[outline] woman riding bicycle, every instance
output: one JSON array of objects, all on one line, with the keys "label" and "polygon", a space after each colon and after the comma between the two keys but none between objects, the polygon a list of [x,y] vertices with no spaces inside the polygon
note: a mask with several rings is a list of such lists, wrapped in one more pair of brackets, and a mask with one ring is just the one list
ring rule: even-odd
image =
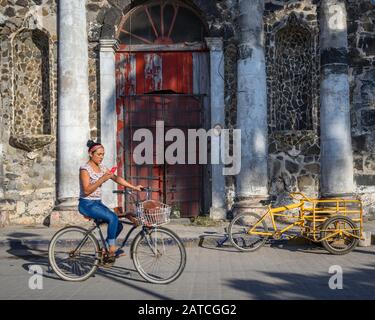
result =
[{"label": "woman riding bicycle", "polygon": [[80,167],[80,195],[78,211],[82,214],[88,217],[104,221],[108,223],[107,239],[106,240],[109,250],[110,255],[115,256],[117,250],[116,243],[116,239],[123,227],[121,223],[119,223],[117,215],[101,202],[101,187],[106,181],[110,179],[122,186],[139,191],[144,187],[141,185],[134,186],[121,177],[117,176],[106,168],[102,163],[105,153],[104,146],[91,140],[90,139],[87,143],[90,160]]}]

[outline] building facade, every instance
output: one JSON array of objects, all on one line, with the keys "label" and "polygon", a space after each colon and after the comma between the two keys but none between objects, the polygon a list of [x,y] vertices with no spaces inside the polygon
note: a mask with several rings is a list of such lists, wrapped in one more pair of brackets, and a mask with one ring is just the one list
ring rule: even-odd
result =
[{"label": "building facade", "polygon": [[[375,5],[372,0],[227,0],[218,1],[198,0],[133,0],[1,0],[0,5],[0,59],[1,81],[0,136],[0,225],[44,223],[77,219],[76,208],[79,191],[78,167],[87,160],[86,143],[89,138],[100,140],[106,147],[105,164],[110,167],[117,163],[119,173],[134,183],[139,183],[153,187],[153,198],[170,203],[182,217],[210,214],[212,218],[224,218],[232,211],[261,206],[259,201],[271,197],[282,203],[289,191],[301,191],[311,196],[362,197],[368,217],[375,215],[372,204],[375,198]],[[223,164],[168,164],[161,158],[152,165],[137,165],[132,156],[137,145],[132,137],[138,128],[146,128],[150,131],[176,129],[186,133],[189,128],[203,128],[207,130],[218,125],[223,128],[241,130],[241,170],[238,175],[222,176]],[[103,202],[112,207],[123,205],[124,199],[113,195],[114,184],[108,183],[103,188]],[[155,140],[153,149],[155,160],[162,155],[155,150],[164,150],[173,142]],[[211,137],[211,153],[217,145],[216,137]]]}]

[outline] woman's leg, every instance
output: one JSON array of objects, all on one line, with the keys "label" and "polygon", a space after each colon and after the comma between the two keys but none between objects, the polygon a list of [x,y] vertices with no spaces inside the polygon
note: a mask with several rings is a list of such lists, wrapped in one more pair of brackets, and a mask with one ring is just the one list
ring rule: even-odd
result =
[{"label": "woman's leg", "polygon": [[118,216],[106,206],[101,202],[98,202],[98,206],[104,211],[102,212],[106,212],[108,219],[108,230],[107,234],[108,234],[107,238],[107,242],[110,246],[114,246],[116,241],[117,236],[120,234],[123,228],[122,224],[118,222]]},{"label": "woman's leg", "polygon": [[108,223],[107,240],[107,244],[112,247],[115,246],[115,240],[119,230],[118,224],[118,219],[117,215],[108,208],[103,204],[102,204],[100,200],[80,200],[79,211],[83,214],[95,219],[99,219],[104,221]]}]

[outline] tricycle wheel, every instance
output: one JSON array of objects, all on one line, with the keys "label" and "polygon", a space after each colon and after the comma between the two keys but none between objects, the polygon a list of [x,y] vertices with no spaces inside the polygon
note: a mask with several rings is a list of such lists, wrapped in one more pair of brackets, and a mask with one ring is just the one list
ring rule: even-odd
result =
[{"label": "tricycle wheel", "polygon": [[333,254],[338,255],[343,255],[348,253],[354,249],[357,245],[359,241],[359,232],[358,228],[354,222],[350,218],[343,216],[335,216],[326,220],[322,227],[321,235],[322,243],[323,247],[328,251]]},{"label": "tricycle wheel", "polygon": [[[237,215],[231,222],[228,229],[229,238],[233,246],[237,248],[238,250],[251,252],[257,250],[265,244],[268,237],[258,233],[268,233],[268,228],[266,222],[263,220],[262,222],[258,223],[261,217],[254,213],[248,212],[241,214]],[[249,233],[249,231],[257,224],[256,228],[254,229],[255,233]]]}]

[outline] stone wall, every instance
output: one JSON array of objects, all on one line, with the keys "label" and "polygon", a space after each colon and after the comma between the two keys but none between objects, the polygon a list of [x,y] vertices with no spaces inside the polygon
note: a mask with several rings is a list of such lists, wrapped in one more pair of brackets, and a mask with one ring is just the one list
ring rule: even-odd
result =
[{"label": "stone wall", "polygon": [[56,5],[54,1],[18,1],[0,1],[1,73],[1,111],[2,124],[1,129],[2,157],[1,166],[3,196],[0,201],[0,224],[15,223],[41,223],[54,207],[55,197],[55,170],[56,148],[55,144],[56,126],[56,90],[57,86],[56,61]]},{"label": "stone wall", "polygon": [[320,173],[320,162],[319,121],[318,115],[319,105],[319,41],[318,8],[312,1],[301,1],[297,2],[285,1],[266,1],[265,8],[265,38],[267,69],[267,86],[269,137],[269,195],[281,202],[290,191],[301,191],[313,196],[317,195],[319,191]]},{"label": "stone wall", "polygon": [[349,65],[350,85],[351,118],[352,124],[352,141],[354,157],[354,175],[358,193],[361,194],[365,202],[365,208],[368,213],[375,215],[375,210],[373,206],[375,202],[375,159],[374,155],[375,149],[375,5],[373,1],[367,0],[359,1],[347,0],[348,18]]}]

